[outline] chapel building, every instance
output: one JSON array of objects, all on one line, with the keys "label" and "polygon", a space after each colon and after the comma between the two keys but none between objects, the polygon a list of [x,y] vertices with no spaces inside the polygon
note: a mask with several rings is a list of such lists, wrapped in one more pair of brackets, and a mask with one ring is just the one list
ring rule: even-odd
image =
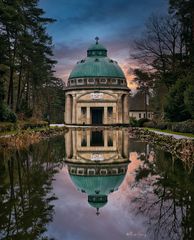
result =
[{"label": "chapel building", "polygon": [[65,102],[65,114],[64,118],[65,125],[104,125],[129,124],[129,95],[130,89],[128,88],[126,79],[124,74],[118,63],[107,56],[107,50],[103,45],[98,42],[99,38],[96,38],[96,42],[87,49],[87,57],[77,62],[69,77],[65,92],[66,101]]}]

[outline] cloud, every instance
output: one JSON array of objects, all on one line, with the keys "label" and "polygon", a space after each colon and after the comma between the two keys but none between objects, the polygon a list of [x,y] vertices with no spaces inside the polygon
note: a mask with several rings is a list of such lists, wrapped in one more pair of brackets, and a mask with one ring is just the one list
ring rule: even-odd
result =
[{"label": "cloud", "polygon": [[109,56],[119,62],[125,73],[129,82],[132,76],[128,71],[128,69],[136,64],[131,57],[131,53],[133,52],[133,47],[132,43],[134,39],[140,35],[143,30],[145,22],[147,19],[153,12],[162,14],[167,11],[167,6],[168,0],[109,0],[97,0],[93,1],[89,0],[70,0],[72,1],[57,0],[54,5],[52,0],[40,0],[40,5],[45,11],[47,16],[55,18],[57,21],[48,27],[49,34],[53,36],[54,46],[55,44],[54,55],[58,63],[56,67],[56,75],[66,81],[70,73],[77,61],[85,57],[87,48],[94,40],[94,36],[99,36],[101,43],[107,47]]}]

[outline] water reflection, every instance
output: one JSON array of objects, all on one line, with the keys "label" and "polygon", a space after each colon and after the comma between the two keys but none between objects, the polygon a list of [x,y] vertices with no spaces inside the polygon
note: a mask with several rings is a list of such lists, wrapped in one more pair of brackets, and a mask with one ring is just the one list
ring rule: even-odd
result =
[{"label": "water reflection", "polygon": [[[182,239],[189,240],[194,239],[194,229],[193,225],[194,219],[194,172],[188,174],[181,161],[157,147],[153,147],[148,143],[128,138],[127,130],[102,131],[86,130],[71,130],[65,135],[35,144],[24,150],[0,151],[0,239],[6,240],[17,239],[26,240],[30,239],[81,240],[97,240],[102,239],[125,240],[129,239],[136,240],[178,240]],[[95,213],[100,214],[98,218]]]},{"label": "water reflection", "polygon": [[8,151],[4,150],[0,151],[0,228],[0,239],[19,239],[23,240],[32,239],[41,239],[42,235],[47,229],[47,224],[53,219],[54,209],[53,200],[56,200],[56,195],[52,191],[52,184],[53,176],[56,172],[56,169],[59,168],[63,160],[65,154],[64,149],[64,145],[61,141],[61,138],[54,138],[56,139],[49,140],[30,146],[28,149]]},{"label": "water reflection", "polygon": [[65,139],[67,152],[67,158],[66,162],[68,167],[69,174],[73,183],[79,191],[87,195],[89,205],[96,208],[96,215],[99,215],[99,209],[105,206],[108,201],[108,195],[118,190],[125,177],[129,161],[128,143],[129,143],[128,135],[127,131],[121,130],[116,131],[108,130],[91,130],[93,129],[74,130],[70,129],[68,133],[65,135]]}]

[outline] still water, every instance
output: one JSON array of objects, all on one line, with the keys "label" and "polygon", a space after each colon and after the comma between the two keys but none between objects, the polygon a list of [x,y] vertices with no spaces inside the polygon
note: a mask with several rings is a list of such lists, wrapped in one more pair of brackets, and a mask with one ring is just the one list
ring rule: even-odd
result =
[{"label": "still water", "polygon": [[63,136],[45,140],[24,150],[0,151],[0,239],[33,240],[37,239],[74,240],[103,240],[107,239],[120,240],[128,239],[132,240],[183,239],[187,240],[194,239],[194,172],[188,173],[181,161],[172,157],[169,153],[163,151],[159,148],[129,137],[127,129],[119,130],[104,130],[98,131],[82,129],[78,130],[71,130]]}]

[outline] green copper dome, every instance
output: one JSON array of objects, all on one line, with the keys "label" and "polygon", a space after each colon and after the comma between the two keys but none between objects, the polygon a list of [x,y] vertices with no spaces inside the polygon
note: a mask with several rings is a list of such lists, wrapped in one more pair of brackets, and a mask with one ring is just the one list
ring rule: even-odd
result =
[{"label": "green copper dome", "polygon": [[82,176],[70,175],[71,179],[75,185],[78,189],[78,190],[83,192],[83,191],[87,193],[87,195],[107,195],[112,192],[118,189],[124,179],[125,175],[104,176]]},{"label": "green copper dome", "polygon": [[123,181],[125,176],[125,175],[121,174],[123,175],[105,176],[82,176],[70,175],[71,179],[80,192],[85,192],[88,196],[88,203],[93,207],[98,209],[104,207],[106,204],[108,200],[108,195],[113,192],[117,190]]},{"label": "green copper dome", "polygon": [[102,44],[96,43],[94,44],[93,44],[89,47],[87,51],[91,51],[95,50],[102,51],[107,51],[107,50]]},{"label": "green copper dome", "polygon": [[96,56],[94,57],[89,57],[84,60],[82,60],[79,62],[77,64],[74,68],[69,77],[69,78],[73,79],[71,78],[91,77],[110,77],[121,78],[125,78],[124,74],[120,67],[119,66],[115,61],[111,60],[107,57],[103,57],[97,58]]},{"label": "green copper dome", "polygon": [[107,57],[107,50],[103,45],[98,43],[98,38],[96,42],[96,43],[90,46],[87,51],[87,58],[84,59],[78,62],[72,71],[69,77],[69,79],[77,78],[90,77],[106,77],[121,78],[125,78],[125,76],[122,70],[117,63],[117,62]]}]

